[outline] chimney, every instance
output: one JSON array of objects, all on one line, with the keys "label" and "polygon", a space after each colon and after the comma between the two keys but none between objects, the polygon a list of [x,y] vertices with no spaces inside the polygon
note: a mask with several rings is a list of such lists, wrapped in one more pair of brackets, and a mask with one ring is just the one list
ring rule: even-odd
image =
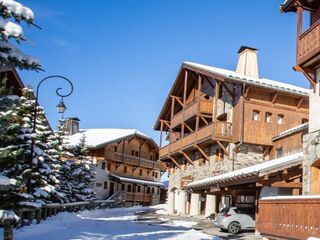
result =
[{"label": "chimney", "polygon": [[67,118],[64,123],[65,130],[67,135],[71,135],[75,134],[79,132],[79,125],[80,119],[75,117],[71,118]]},{"label": "chimney", "polygon": [[238,53],[239,57],[237,66],[236,71],[236,73],[250,77],[257,78],[259,78],[258,67],[258,62],[257,57],[258,49],[246,46],[241,46],[237,53]]}]

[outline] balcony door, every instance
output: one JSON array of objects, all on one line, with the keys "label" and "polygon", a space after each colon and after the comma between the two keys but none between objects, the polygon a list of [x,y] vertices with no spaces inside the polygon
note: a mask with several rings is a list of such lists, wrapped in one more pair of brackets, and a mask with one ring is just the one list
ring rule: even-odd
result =
[{"label": "balcony door", "polygon": [[314,163],[312,164],[311,169],[311,194],[314,195],[319,195],[320,193],[320,159]]}]

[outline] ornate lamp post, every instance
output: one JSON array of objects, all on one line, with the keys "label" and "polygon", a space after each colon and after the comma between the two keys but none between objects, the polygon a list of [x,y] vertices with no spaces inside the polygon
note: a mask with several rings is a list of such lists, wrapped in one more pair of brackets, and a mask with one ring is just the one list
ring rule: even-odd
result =
[{"label": "ornate lamp post", "polygon": [[[71,95],[73,91],[73,85],[71,81],[65,77],[58,75],[53,75],[45,78],[40,81],[36,88],[35,103],[33,119],[33,124],[32,133],[35,133],[36,129],[37,110],[38,104],[39,91],[41,84],[45,81],[49,79],[55,78],[59,78],[64,80],[68,82],[69,83],[71,88],[69,92],[66,95],[59,92],[63,89],[60,87],[56,89],[56,94],[61,97],[61,99],[59,103],[56,107],[57,111],[62,114],[66,111],[66,107],[63,101],[63,98]],[[30,155],[29,164],[30,169],[32,169],[32,162],[34,155],[34,139],[32,138]],[[27,190],[30,195],[31,193],[32,188],[31,185],[31,174],[28,178],[27,185]]]}]

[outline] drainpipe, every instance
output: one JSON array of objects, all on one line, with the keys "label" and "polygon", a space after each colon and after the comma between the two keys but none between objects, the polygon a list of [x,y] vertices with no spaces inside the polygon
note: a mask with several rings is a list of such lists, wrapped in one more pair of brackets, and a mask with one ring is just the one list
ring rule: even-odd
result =
[{"label": "drainpipe", "polygon": [[238,150],[239,147],[243,144],[244,134],[244,107],[245,109],[244,100],[245,100],[244,97],[246,84],[244,82],[243,84],[242,95],[243,99],[242,104],[242,113],[241,126],[240,137],[240,141],[235,147],[233,150],[232,161],[232,171],[234,171],[234,157],[236,150]]}]

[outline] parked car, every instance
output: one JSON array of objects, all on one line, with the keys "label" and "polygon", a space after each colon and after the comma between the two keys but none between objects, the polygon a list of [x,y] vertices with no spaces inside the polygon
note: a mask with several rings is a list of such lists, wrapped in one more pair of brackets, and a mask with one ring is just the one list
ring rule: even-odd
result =
[{"label": "parked car", "polygon": [[217,215],[217,216],[214,221],[214,225],[218,227],[223,231],[228,231],[229,233],[236,234],[245,229],[254,229],[255,227],[255,213],[254,209],[243,209],[235,207],[231,207],[229,208],[225,208],[220,212]]}]

